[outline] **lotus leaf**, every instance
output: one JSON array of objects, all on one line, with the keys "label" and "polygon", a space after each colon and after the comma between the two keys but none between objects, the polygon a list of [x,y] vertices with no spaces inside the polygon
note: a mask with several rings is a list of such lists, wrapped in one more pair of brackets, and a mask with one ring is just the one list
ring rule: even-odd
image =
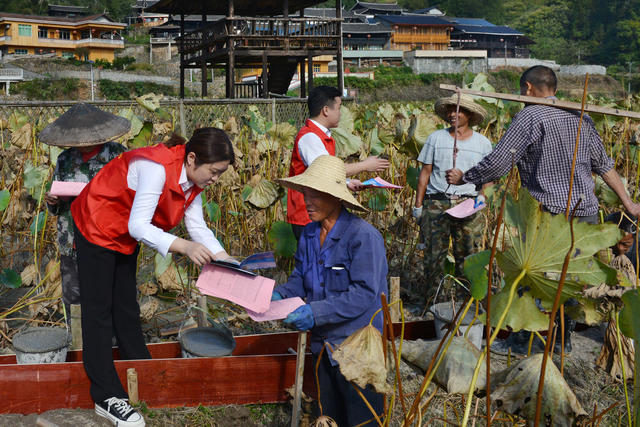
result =
[{"label": "lotus leaf", "polygon": [[408,138],[412,140],[416,147],[422,147],[430,134],[437,130],[437,126],[440,122],[436,115],[423,114],[413,115],[411,116],[410,125],[408,132]]},{"label": "lotus leaf", "polygon": [[205,203],[204,204],[204,208],[207,213],[209,218],[211,222],[216,222],[220,219],[221,215],[221,211],[219,205],[214,201],[212,200]]},{"label": "lotus leaf", "polygon": [[279,197],[279,186],[263,178],[252,190],[246,200],[249,203],[253,206],[260,209],[264,209],[275,203]]},{"label": "lotus leaf", "polygon": [[391,390],[386,381],[387,374],[381,334],[373,325],[368,325],[353,333],[342,342],[335,350],[332,354],[332,356],[339,366],[340,371],[347,380],[353,382],[363,389],[368,385],[372,385],[378,393],[386,393]]},{"label": "lotus leaf", "polygon": [[30,118],[22,113],[14,112],[9,116],[8,127],[13,133],[23,128],[26,124],[30,123]]},{"label": "lotus leaf", "polygon": [[[619,315],[619,321],[620,331],[626,336],[633,339],[636,344],[640,338],[640,316],[637,315],[640,311],[640,295],[638,289],[634,289],[621,295],[624,306]],[[640,370],[640,350],[636,350],[634,357],[634,372],[637,374]],[[634,416],[636,420],[640,419],[640,400],[636,399],[634,402]],[[640,391],[640,382],[634,380],[634,394],[637,396]]]},{"label": "lotus leaf", "polygon": [[343,159],[347,158],[351,155],[359,152],[361,148],[363,143],[361,139],[357,136],[350,133],[339,127],[332,129],[332,137],[334,138],[336,145],[336,156]]},{"label": "lotus leaf", "polygon": [[385,210],[389,202],[386,190],[382,189],[373,189],[373,194],[368,202],[368,206],[371,210],[376,211],[381,211]]},{"label": "lotus leaf", "polygon": [[379,137],[379,132],[377,128],[373,128],[367,135],[366,139],[368,147],[369,155],[379,155],[383,153],[385,148],[385,144]]},{"label": "lotus leaf", "polygon": [[239,130],[237,122],[235,117],[230,117],[227,121],[222,127],[222,129],[229,133],[234,134],[238,134]]},{"label": "lotus leaf", "polygon": [[292,146],[294,140],[297,133],[297,129],[290,124],[285,122],[286,123],[278,123],[273,126],[267,133],[272,140],[276,141],[280,145],[288,146],[286,145]]},{"label": "lotus leaf", "polygon": [[[531,197],[527,190],[523,188],[519,190],[519,201],[509,196],[505,212],[505,221],[508,226],[508,249],[497,254],[497,260],[507,283],[511,283],[524,270],[525,274],[519,286],[525,289],[530,288],[532,295],[547,302],[554,300],[564,259],[571,243],[569,224],[562,215],[553,215],[542,210],[538,202]],[[606,248],[616,243],[622,236],[622,232],[613,224],[592,225],[582,222],[574,221],[574,229],[575,241],[561,298],[561,303],[572,297],[578,297],[584,285],[604,283],[617,284],[616,271],[591,256],[601,249]]]},{"label": "lotus leaf", "polygon": [[273,152],[278,150],[279,144],[277,140],[267,135],[269,134],[259,134],[257,140],[256,147],[260,154],[265,153],[270,151]]},{"label": "lotus leaf", "polygon": [[141,119],[130,109],[121,109],[118,114],[120,116],[125,118],[130,121],[131,125],[130,131],[124,136],[127,140],[132,138],[139,134],[143,127],[143,123]]},{"label": "lotus leaf", "polygon": [[0,212],[4,211],[7,207],[9,203],[10,199],[10,194],[9,190],[5,189],[3,189],[0,193]]},{"label": "lotus leaf", "polygon": [[340,119],[338,127],[345,131],[349,133],[354,133],[354,117],[352,112],[346,107],[343,104],[340,108]]},{"label": "lotus leaf", "polygon": [[163,274],[172,263],[172,256],[170,253],[165,257],[158,253],[156,253],[154,258],[155,266],[155,277],[157,278]]},{"label": "lotus leaf", "polygon": [[140,304],[140,317],[143,322],[147,322],[151,320],[158,310],[159,306],[159,299],[149,296]]},{"label": "lotus leaf", "polygon": [[139,133],[129,140],[128,143],[129,148],[138,148],[147,146],[151,143],[153,136],[153,123],[146,121],[142,127]]},{"label": "lotus leaf", "polygon": [[27,123],[19,129],[12,132],[11,139],[10,143],[15,146],[24,150],[26,150],[30,147],[32,140],[32,125]]},{"label": "lotus leaf", "polygon": [[160,108],[160,100],[162,99],[162,95],[160,94],[157,95],[153,93],[149,93],[135,98],[138,103],[146,109],[151,112],[155,112],[156,110]]},{"label": "lotus leaf", "polygon": [[406,175],[406,182],[415,192],[417,189],[418,180],[420,172],[420,169],[415,167],[410,166],[407,168]]},{"label": "lotus leaf", "polygon": [[382,122],[382,123],[386,125],[390,124],[394,117],[395,112],[394,111],[393,107],[389,104],[388,103],[384,103],[379,106],[377,111],[377,115]]},{"label": "lotus leaf", "polygon": [[[520,416],[532,423],[535,415],[536,398],[543,356],[542,352],[523,359],[504,371],[492,375],[492,403],[496,405],[496,409]],[[586,414],[576,397],[551,359],[549,357],[546,366],[542,403],[541,420],[543,425],[564,426],[572,426],[575,419]]]},{"label": "lotus leaf", "polygon": [[491,251],[487,250],[467,256],[464,260],[463,268],[464,274],[471,283],[471,293],[474,299],[479,300],[484,299],[487,294],[488,282],[487,268],[489,261]]},{"label": "lotus leaf", "polygon": [[23,286],[29,286],[36,283],[38,272],[37,268],[35,264],[29,264],[25,268],[20,275]]},{"label": "lotus leaf", "polygon": [[274,246],[275,255],[289,258],[293,256],[297,249],[297,242],[290,223],[282,221],[276,221],[272,223],[271,228],[268,232],[267,237],[270,244]]},{"label": "lotus leaf", "polygon": [[240,196],[242,201],[245,202],[251,193],[253,189],[251,186],[247,185],[245,185],[242,191]]},{"label": "lotus leaf", "polygon": [[64,151],[64,149],[56,146],[48,146],[50,164],[54,165],[57,164],[57,159],[60,154]]},{"label": "lotus leaf", "polygon": [[265,134],[269,130],[273,123],[267,122],[259,110],[255,105],[253,105],[248,107],[248,125],[255,133],[260,134]]},{"label": "lotus leaf", "polygon": [[[495,88],[492,85],[488,83],[488,76],[483,73],[478,73],[475,77],[473,81],[467,88],[472,90],[488,92],[496,92]],[[494,98],[481,97],[477,96],[471,96],[477,100],[482,100],[490,104],[495,104],[502,108],[502,101]]]},{"label": "lotus leaf", "polygon": [[38,213],[34,218],[31,224],[30,229],[31,234],[35,236],[36,235],[45,227],[46,216],[45,212],[38,212]]},{"label": "lotus leaf", "polygon": [[48,168],[42,165],[35,167],[29,159],[25,165],[23,174],[24,182],[24,186],[32,197],[37,200],[41,197],[41,193],[43,193],[43,186],[49,172]]},{"label": "lotus leaf", "polygon": [[[477,360],[481,352],[465,337],[454,337],[446,353],[434,376],[434,381],[442,387],[449,393],[468,393]],[[441,340],[433,340],[429,341],[420,339],[413,341],[403,341],[402,358],[417,366],[426,372]],[[486,385],[486,367],[482,365],[476,385],[476,390],[484,390]]]},{"label": "lotus leaf", "polygon": [[[600,176],[596,176],[595,183],[595,193],[599,201],[609,208],[617,208],[622,207],[622,202],[612,189],[608,186]],[[621,178],[625,188],[627,187],[627,182],[626,178],[622,177]]]},{"label": "lotus leaf", "polygon": [[[522,329],[533,331],[547,329],[549,322],[549,317],[538,308],[532,295],[528,292],[516,292],[503,324],[508,326],[514,331],[518,331]],[[499,320],[507,306],[509,295],[509,287],[504,287],[501,291],[493,295],[491,301],[491,323],[493,327],[497,326]],[[486,314],[481,314],[478,319],[486,325]]]},{"label": "lotus leaf", "polygon": [[11,269],[7,268],[0,271],[0,284],[13,289],[20,287],[22,283],[20,275],[15,271]]}]

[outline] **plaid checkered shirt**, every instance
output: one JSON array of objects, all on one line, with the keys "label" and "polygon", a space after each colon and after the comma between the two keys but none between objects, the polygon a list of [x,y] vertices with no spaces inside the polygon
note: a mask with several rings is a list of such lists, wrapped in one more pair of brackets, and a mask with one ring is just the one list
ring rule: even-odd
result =
[{"label": "plaid checkered shirt", "polygon": [[[462,180],[478,185],[498,179],[510,170],[513,159],[517,164],[522,184],[530,191],[531,195],[552,213],[563,213],[566,208],[572,160],[579,121],[580,112],[574,111],[567,111],[543,105],[529,105],[517,114],[506,132],[493,151],[481,160],[479,164],[465,173]],[[594,183],[592,173],[603,175],[614,167],[614,162],[607,155],[603,144],[592,119],[585,114],[582,124],[577,157],[571,201],[572,211],[581,195],[583,199],[576,211],[576,216],[589,216],[598,213],[598,201],[594,193]]]}]

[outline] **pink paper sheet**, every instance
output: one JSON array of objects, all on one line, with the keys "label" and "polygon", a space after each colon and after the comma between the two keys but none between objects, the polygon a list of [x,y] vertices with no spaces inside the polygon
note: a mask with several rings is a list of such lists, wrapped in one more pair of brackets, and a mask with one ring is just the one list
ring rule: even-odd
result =
[{"label": "pink paper sheet", "polygon": [[280,300],[272,301],[268,310],[263,313],[256,313],[250,310],[247,310],[249,317],[255,321],[259,322],[273,320],[284,319],[292,312],[299,307],[306,303],[299,297],[293,297]]},{"label": "pink paper sheet", "polygon": [[257,313],[263,313],[269,310],[273,288],[275,284],[274,280],[260,276],[250,276],[222,267],[209,264],[204,266],[197,280],[196,285],[202,293],[219,298],[225,299]]},{"label": "pink paper sheet", "polygon": [[480,204],[478,207],[474,208],[475,200],[470,198],[445,211],[449,215],[456,218],[464,218],[472,215],[484,208],[487,205],[484,203]]},{"label": "pink paper sheet", "polygon": [[395,185],[388,182],[379,177],[375,177],[375,178],[367,180],[362,183],[364,187],[369,188],[379,188],[400,189],[404,187],[396,185]]},{"label": "pink paper sheet", "polygon": [[50,194],[54,196],[65,197],[73,197],[78,196],[87,184],[83,182],[73,182],[57,181],[53,181],[50,190]]}]

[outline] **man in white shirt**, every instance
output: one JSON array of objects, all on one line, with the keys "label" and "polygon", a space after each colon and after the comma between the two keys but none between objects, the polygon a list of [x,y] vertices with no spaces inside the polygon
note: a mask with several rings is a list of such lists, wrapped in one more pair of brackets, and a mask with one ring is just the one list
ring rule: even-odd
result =
[{"label": "man in white shirt", "polygon": [[[439,99],[435,105],[436,114],[449,123],[451,127],[436,131],[429,136],[420,153],[417,160],[423,164],[419,177],[413,214],[420,226],[421,238],[424,243],[425,288],[419,298],[423,303],[433,297],[444,276],[445,264],[450,237],[452,241],[456,276],[461,277],[464,258],[479,249],[485,218],[478,212],[466,218],[459,219],[445,214],[446,210],[469,198],[475,199],[477,204],[484,203],[484,197],[477,192],[474,184],[449,185],[446,180],[445,172],[453,167],[454,147],[454,138],[457,142],[456,167],[462,170],[467,170],[476,165],[492,148],[490,141],[481,134],[473,131],[472,127],[483,122],[487,112],[471,98],[461,94],[459,110],[456,114],[457,94],[450,97]],[[443,294],[448,298],[449,289],[443,289]]]},{"label": "man in white shirt", "polygon": [[[317,86],[311,90],[307,101],[310,117],[296,136],[292,156],[289,176],[300,175],[318,156],[329,155],[335,156],[335,142],[331,136],[330,129],[338,126],[340,120],[341,94],[337,88],[326,86]],[[307,213],[302,193],[289,189],[287,200],[287,221],[292,224],[294,232],[298,240],[303,227],[311,222]],[[346,164],[347,176],[352,176],[364,171],[375,172],[385,170],[389,165],[389,161],[376,156],[372,156],[360,162]],[[355,191],[362,189],[360,180],[352,179],[347,184],[350,190]]]}]

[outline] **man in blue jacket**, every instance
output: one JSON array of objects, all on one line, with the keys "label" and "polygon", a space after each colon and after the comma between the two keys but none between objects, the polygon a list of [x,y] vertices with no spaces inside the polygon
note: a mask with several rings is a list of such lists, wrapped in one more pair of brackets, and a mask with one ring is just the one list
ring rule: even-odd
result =
[{"label": "man in blue jacket", "polygon": [[[302,175],[278,181],[284,186],[303,193],[307,211],[312,222],[306,226],[302,232],[295,258],[295,268],[287,283],[277,287],[271,299],[289,298],[297,296],[306,300],[306,304],[298,308],[285,319],[285,323],[292,324],[297,330],[312,330],[311,349],[315,363],[324,345],[325,351],[321,357],[318,373],[320,392],[319,398],[324,414],[332,418],[341,426],[369,425],[363,423],[369,420],[373,426],[373,415],[353,387],[340,372],[337,362],[332,358],[332,351],[350,335],[368,324],[376,311],[381,307],[380,295],[387,292],[387,277],[388,270],[383,238],[375,228],[346,209],[365,210],[350,193],[346,185],[346,173],[343,161],[333,156],[319,156]],[[360,390],[380,417],[383,408],[383,397],[368,386]],[[382,332],[382,317],[378,314],[372,324]]]}]

